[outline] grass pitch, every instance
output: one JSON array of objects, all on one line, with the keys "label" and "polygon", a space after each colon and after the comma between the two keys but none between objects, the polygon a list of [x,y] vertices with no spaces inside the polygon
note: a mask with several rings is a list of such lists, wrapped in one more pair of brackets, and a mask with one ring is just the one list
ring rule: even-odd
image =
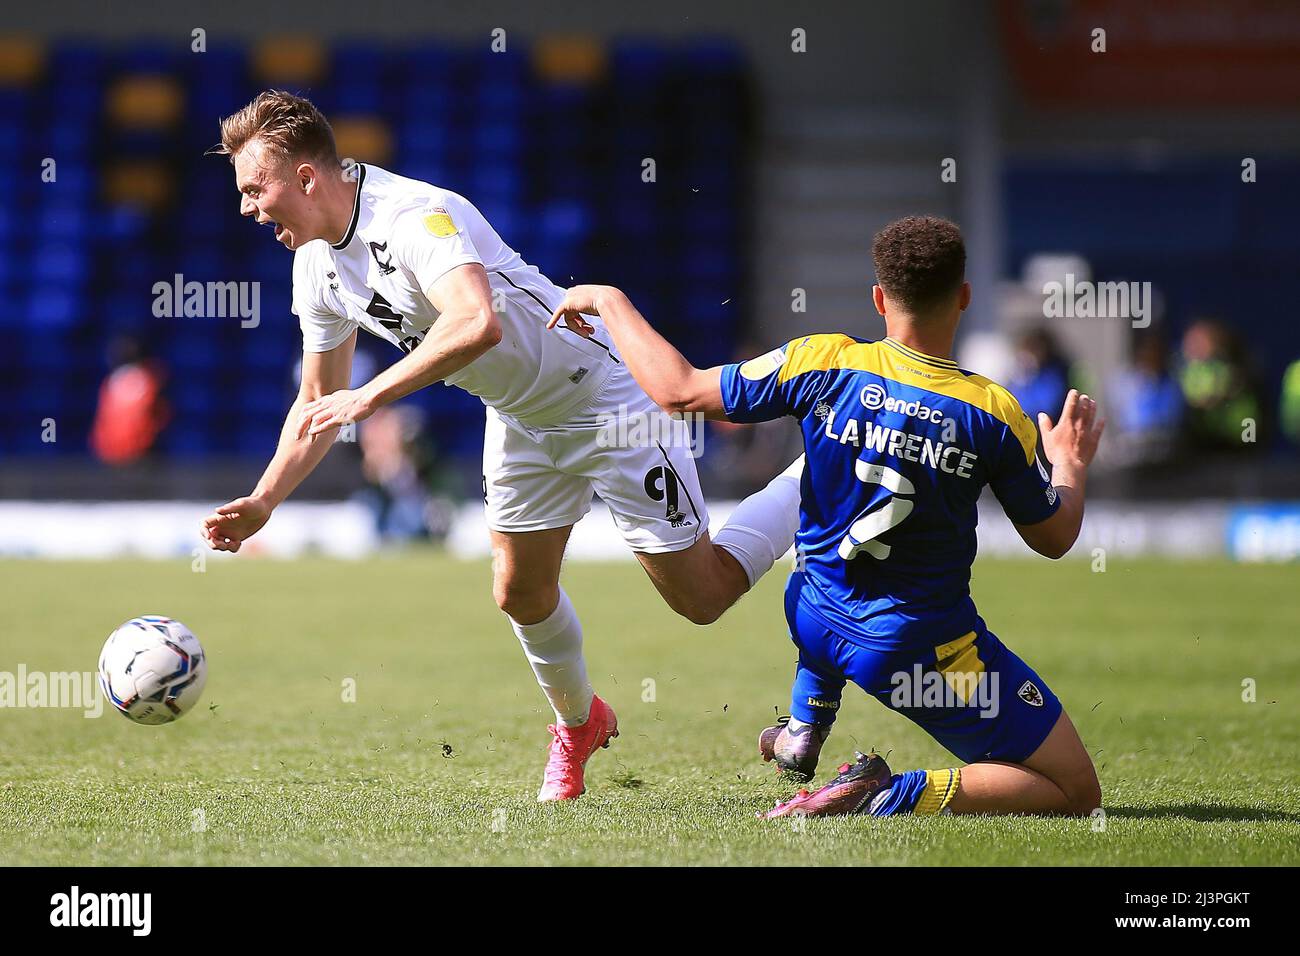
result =
[{"label": "grass pitch", "polygon": [[[774,573],[717,625],[700,629],[669,613],[635,564],[569,564],[563,581],[583,617],[592,681],[619,714],[622,736],[589,764],[587,796],[568,805],[536,805],[550,715],[502,615],[492,605],[488,565],[419,552],[359,562],[215,560],[196,574],[188,562],[0,563],[0,671],[93,671],[103,639],[117,623],[144,612],[179,617],[200,636],[211,660],[207,686],[198,708],[173,726],[139,727],[107,710],[96,720],[69,709],[0,709],[0,864],[214,865],[227,864],[950,864],[1151,865],[1300,863],[1300,590],[1295,567],[1110,561],[1107,573],[1091,573],[1087,561],[979,562],[972,589],[991,629],[1034,666],[1063,699],[1100,769],[1106,820],[965,817],[759,821],[754,814],[793,792],[756,756],[756,732],[787,706],[794,656],[781,613],[782,574]],[[855,748],[886,751],[895,770],[954,765],[925,734],[849,686],[818,782]],[[1255,681],[1255,702],[1243,701],[1244,680]],[[355,681],[355,703],[343,700],[348,678]]]}]

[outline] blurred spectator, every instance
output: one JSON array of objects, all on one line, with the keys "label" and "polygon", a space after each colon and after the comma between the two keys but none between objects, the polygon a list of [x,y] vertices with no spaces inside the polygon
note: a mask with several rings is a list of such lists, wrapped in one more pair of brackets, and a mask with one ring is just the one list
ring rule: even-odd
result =
[{"label": "blurred spectator", "polygon": [[[1182,340],[1182,365],[1179,375],[1180,386],[1187,406],[1187,434],[1193,449],[1203,451],[1251,451],[1264,443],[1260,390],[1255,380],[1238,337],[1221,322],[1210,319],[1197,319],[1187,329]],[[1242,440],[1248,421],[1253,422],[1255,437],[1253,443]]]},{"label": "blurred spectator", "polygon": [[1036,420],[1038,412],[1046,412],[1054,421],[1059,418],[1065,397],[1070,387],[1070,363],[1061,350],[1055,336],[1045,328],[1037,327],[1022,333],[1016,344],[1016,369],[1007,385],[1031,420]]},{"label": "blurred spectator", "polygon": [[430,508],[430,494],[427,482],[430,457],[422,439],[423,423],[420,411],[409,405],[383,406],[357,428],[366,487],[354,496],[372,510],[378,532],[387,543],[404,542],[428,537],[430,533],[428,515]]},{"label": "blurred spectator", "polygon": [[92,451],[103,462],[116,466],[125,465],[140,459],[151,449],[170,416],[170,411],[162,396],[165,372],[160,362],[147,356],[140,339],[127,335],[113,340],[110,347],[110,372],[101,385],[90,440]]},{"label": "blurred spectator", "polygon": [[1289,365],[1284,374],[1281,391],[1280,416],[1283,432],[1293,444],[1300,445],[1300,360],[1296,360]]},{"label": "blurred spectator", "polygon": [[1175,456],[1184,414],[1184,402],[1181,388],[1172,371],[1167,339],[1160,331],[1149,331],[1135,338],[1131,365],[1117,373],[1109,383],[1107,394],[1108,417],[1113,434],[1111,451],[1112,459],[1118,465],[1153,465],[1168,461]]}]

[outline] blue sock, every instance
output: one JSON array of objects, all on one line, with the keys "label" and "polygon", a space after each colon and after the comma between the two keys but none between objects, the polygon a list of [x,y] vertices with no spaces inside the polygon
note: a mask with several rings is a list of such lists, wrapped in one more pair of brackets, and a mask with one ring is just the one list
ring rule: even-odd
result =
[{"label": "blue sock", "polygon": [[890,787],[877,795],[870,804],[867,814],[877,816],[886,816],[912,812],[928,784],[928,772],[924,770],[915,770],[893,775]]}]

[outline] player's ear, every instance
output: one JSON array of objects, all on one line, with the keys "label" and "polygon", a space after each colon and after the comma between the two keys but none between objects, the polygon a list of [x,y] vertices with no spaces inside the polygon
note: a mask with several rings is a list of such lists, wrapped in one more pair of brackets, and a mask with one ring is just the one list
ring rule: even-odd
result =
[{"label": "player's ear", "polygon": [[310,195],[314,188],[317,178],[317,172],[310,162],[305,162],[298,165],[296,169],[296,173],[300,186],[306,194]]},{"label": "player's ear", "polygon": [[878,313],[882,316],[886,316],[886,306],[884,292],[881,286],[877,284],[872,287],[872,296],[874,305]]},{"label": "player's ear", "polygon": [[966,281],[961,286],[959,297],[959,310],[964,311],[969,307],[972,297],[972,290],[970,282]]}]

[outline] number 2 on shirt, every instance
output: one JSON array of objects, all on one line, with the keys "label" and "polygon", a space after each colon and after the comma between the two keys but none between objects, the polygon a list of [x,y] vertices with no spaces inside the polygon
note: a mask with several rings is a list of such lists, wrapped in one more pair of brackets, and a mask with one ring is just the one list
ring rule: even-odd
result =
[{"label": "number 2 on shirt", "polygon": [[860,459],[856,463],[856,477],[865,483],[881,485],[893,494],[883,506],[856,520],[840,543],[837,553],[845,560],[850,560],[864,552],[879,560],[887,559],[891,550],[890,546],[875,540],[879,535],[901,523],[914,509],[913,499],[897,496],[915,494],[915,488],[911,481],[896,470],[884,465],[874,464]]}]

